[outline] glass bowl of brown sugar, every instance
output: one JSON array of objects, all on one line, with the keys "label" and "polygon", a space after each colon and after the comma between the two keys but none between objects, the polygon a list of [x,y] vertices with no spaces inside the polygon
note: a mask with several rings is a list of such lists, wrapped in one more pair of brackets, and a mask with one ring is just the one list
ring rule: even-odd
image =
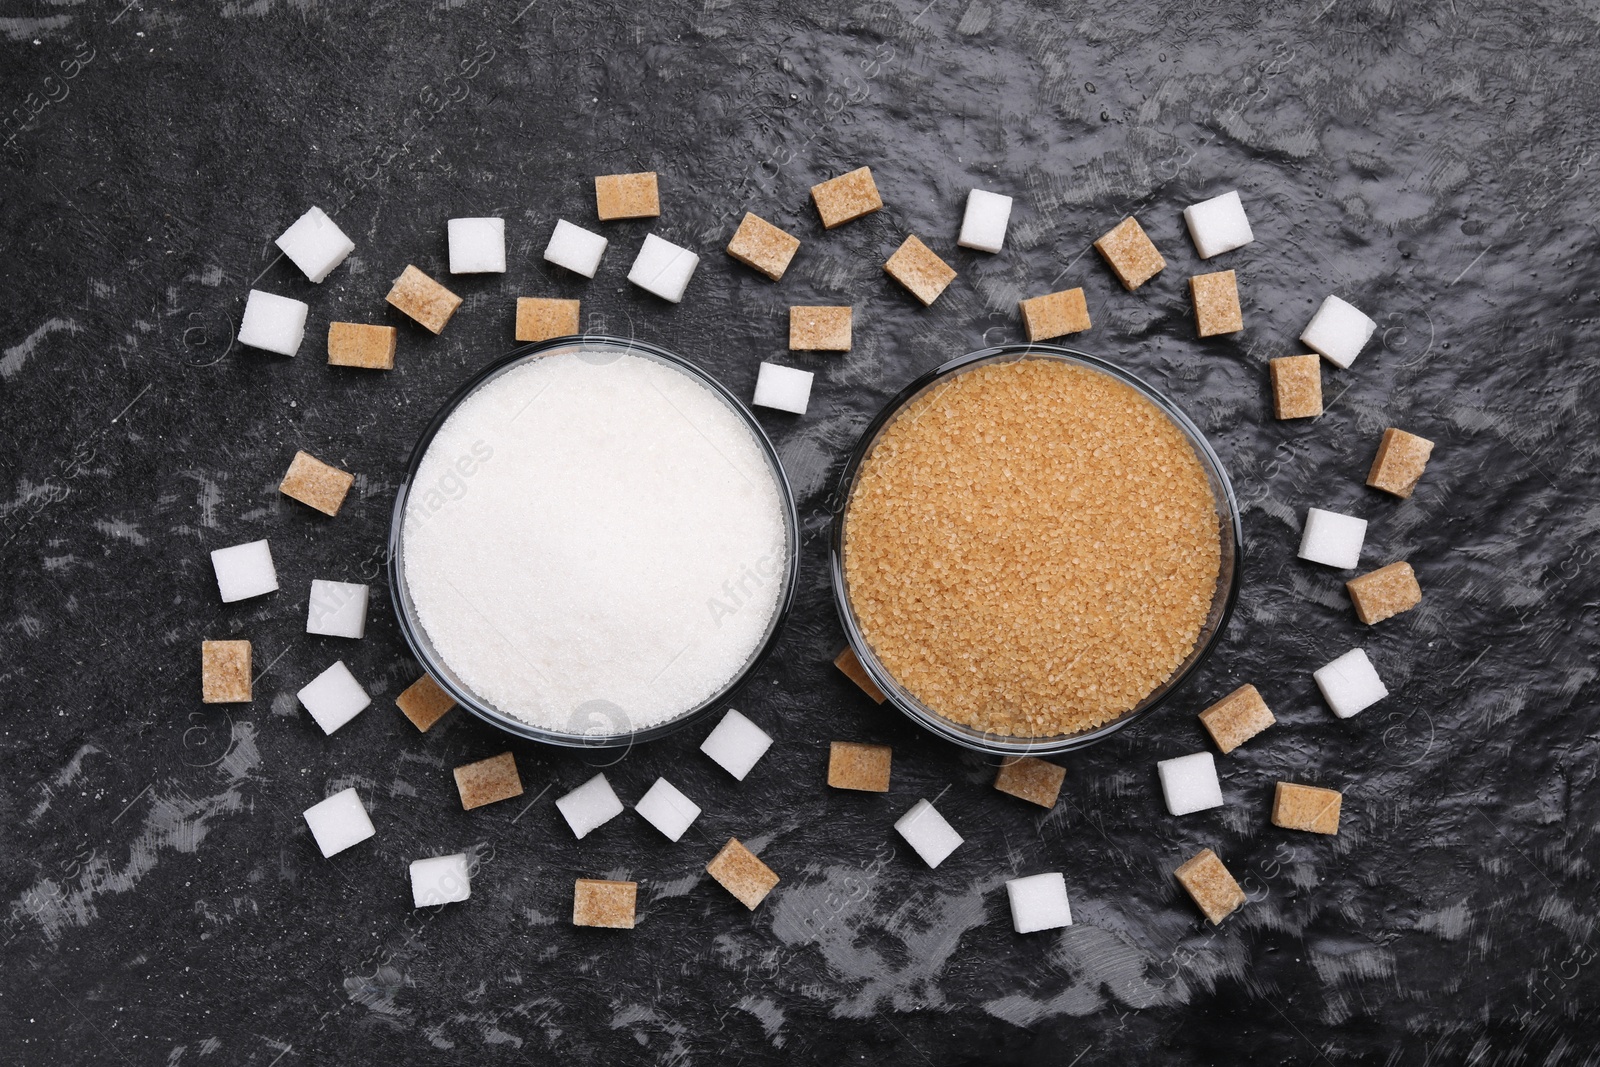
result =
[{"label": "glass bowl of brown sugar", "polygon": [[1206,658],[1224,630],[1237,595],[1242,567],[1242,534],[1235,496],[1220,460],[1196,425],[1170,400],[1128,372],[1091,355],[1049,345],[1007,345],[970,353],[924,375],[895,397],[864,432],[835,493],[830,565],[835,600],[849,643],[868,675],[897,708],[936,734],[973,749],[1000,754],[1045,754],[1083,747],[1120,730],[1170,697]]}]

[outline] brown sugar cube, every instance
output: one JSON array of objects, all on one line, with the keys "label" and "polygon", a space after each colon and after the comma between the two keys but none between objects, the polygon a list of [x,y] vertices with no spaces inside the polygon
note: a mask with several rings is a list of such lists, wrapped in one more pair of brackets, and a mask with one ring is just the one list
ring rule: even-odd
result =
[{"label": "brown sugar cube", "polygon": [[229,703],[248,702],[252,700],[251,655],[251,643],[247,640],[208,641],[202,642],[202,702],[207,703]]},{"label": "brown sugar cube", "polygon": [[516,312],[515,340],[522,342],[536,342],[580,333],[580,301],[576,299],[526,298],[517,299]]},{"label": "brown sugar cube", "polygon": [[1402,498],[1409,498],[1425,468],[1434,446],[1432,441],[1392,427],[1385,430],[1376,456],[1365,483]]},{"label": "brown sugar cube", "polygon": [[330,322],[328,338],[328,363],[331,365],[380,370],[393,370],[398,331],[393,327],[342,322]]},{"label": "brown sugar cube", "polygon": [[825,228],[831,229],[882,209],[883,203],[876,187],[869,167],[862,167],[813,186],[810,191]]},{"label": "brown sugar cube", "polygon": [[910,292],[925,306],[931,305],[957,275],[955,271],[914,235],[909,235],[884,265],[885,271]]},{"label": "brown sugar cube", "polygon": [[1001,764],[994,785],[996,789],[1048,809],[1056,804],[1066,771],[1059,765],[1033,757],[1007,757]]},{"label": "brown sugar cube", "polygon": [[1083,289],[1075,288],[1019,301],[1019,308],[1030,341],[1040,341],[1089,330],[1091,324]]},{"label": "brown sugar cube", "polygon": [[415,267],[408,265],[394,283],[386,298],[387,302],[436,335],[441,332],[462,302],[460,298]]},{"label": "brown sugar cube", "polygon": [[827,780],[830,787],[850,790],[884,792],[889,790],[892,755],[892,747],[885,745],[833,741],[831,745]]},{"label": "brown sugar cube", "polygon": [[298,451],[280,485],[280,492],[329,516],[336,516],[354,479],[351,474],[321,461],[302,451]]},{"label": "brown sugar cube", "polygon": [[1342,800],[1342,795],[1339,791],[1279,781],[1276,785],[1271,820],[1278,827],[1331,835],[1337,834]]},{"label": "brown sugar cube", "polygon": [[834,665],[878,704],[885,703],[886,696],[862,666],[853,648],[846,646],[835,658]]},{"label": "brown sugar cube", "polygon": [[1134,290],[1165,268],[1166,262],[1135,218],[1130,216],[1095,242],[1094,246],[1120,280],[1127,290]]},{"label": "brown sugar cube", "polygon": [[454,776],[464,809],[469,810],[499,801],[522,795],[524,791],[513,754],[508,751],[497,756],[454,768]]},{"label": "brown sugar cube", "polygon": [[1199,338],[1203,338],[1239,332],[1243,329],[1242,316],[1234,270],[1192,276],[1189,280]]},{"label": "brown sugar cube", "polygon": [[1280,420],[1318,416],[1322,413],[1321,358],[1315,354],[1273,358],[1269,363],[1269,367],[1276,418]]},{"label": "brown sugar cube", "polygon": [[637,173],[600,176],[595,177],[595,186],[598,218],[602,221],[622,219],[655,217],[660,215],[657,172],[641,172]]},{"label": "brown sugar cube", "polygon": [[637,886],[636,882],[589,879],[576,879],[575,884],[572,921],[574,925],[618,929],[632,929],[635,925]]},{"label": "brown sugar cube", "polygon": [[1372,625],[1415,607],[1422,600],[1422,592],[1412,568],[1408,562],[1399,561],[1347,581],[1346,585],[1358,618],[1365,624]]},{"label": "brown sugar cube", "polygon": [[440,687],[432,677],[425,674],[396,697],[396,704],[417,729],[421,732],[425,732],[456,704],[455,699]]},{"label": "brown sugar cube", "polygon": [[1174,873],[1179,882],[1211,923],[1217,924],[1246,902],[1246,897],[1238,883],[1213,851],[1207,847],[1176,869]]},{"label": "brown sugar cube", "polygon": [[1247,683],[1216,702],[1199,714],[1199,719],[1222,753],[1226,754],[1275,723],[1275,718],[1255,686]]},{"label": "brown sugar cube", "polygon": [[830,351],[850,351],[852,342],[852,306],[790,306],[789,350]]},{"label": "brown sugar cube", "polygon": [[754,910],[779,881],[779,876],[763,863],[735,838],[731,838],[707,866],[708,873],[750,910]]},{"label": "brown sugar cube", "polygon": [[726,249],[730,256],[775,281],[781,279],[800,245],[799,239],[748,211]]}]

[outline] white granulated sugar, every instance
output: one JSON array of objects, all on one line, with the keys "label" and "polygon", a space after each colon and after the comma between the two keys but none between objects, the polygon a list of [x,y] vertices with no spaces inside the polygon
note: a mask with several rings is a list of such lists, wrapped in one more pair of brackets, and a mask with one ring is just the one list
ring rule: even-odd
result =
[{"label": "white granulated sugar", "polygon": [[788,569],[784,510],[776,479],[753,433],[724,401],[685,371],[643,356],[567,349],[518,365],[481,386],[443,424],[418,469],[403,529],[405,578],[420,621],[441,657],[480,699],[534,726],[563,733],[592,733],[597,718],[612,735],[657,725],[698,706],[727,685],[764,641]]}]

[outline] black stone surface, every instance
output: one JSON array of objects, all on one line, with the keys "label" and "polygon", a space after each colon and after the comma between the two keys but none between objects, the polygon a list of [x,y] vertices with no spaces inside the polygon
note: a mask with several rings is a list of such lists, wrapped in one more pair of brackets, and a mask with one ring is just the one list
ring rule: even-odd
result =
[{"label": "black stone surface", "polygon": [[[1323,1064],[1578,1062],[1591,1053],[1595,1006],[1596,531],[1596,11],[1592,3],[1031,4],[994,0],[828,4],[569,4],[85,3],[23,0],[0,16],[0,220],[0,482],[1,1058],[16,1063],[626,1062]],[[458,712],[420,736],[392,706],[416,672],[389,610],[380,561],[395,483],[418,430],[459,381],[510,346],[514,296],[580,295],[587,328],[640,336],[690,356],[745,396],[764,357],[819,372],[807,416],[761,415],[800,493],[807,535],[801,593],[777,654],[736,703],[778,738],[749,780],[737,785],[695,751],[707,727],[637,748],[606,771],[630,803],[665,770],[708,811],[676,847],[631,814],[575,843],[551,803],[607,758],[513,743],[531,799],[461,812],[449,768],[505,749],[506,738]],[[825,583],[823,488],[881,402],[923,370],[986,342],[1018,338],[1017,298],[1082,284],[1096,325],[1076,342],[1164,388],[1206,428],[1240,491],[1250,554],[1241,601],[1219,652],[1178,701],[1110,742],[1069,758],[1062,802],[1046,814],[992,791],[993,761],[946,746],[865,700],[828,663],[842,639]],[[1337,573],[1294,559],[1300,518],[1314,504],[1370,519],[1364,566],[1409,558],[1427,594],[1420,609],[1370,629],[1355,622]],[[1324,367],[1328,412],[1314,423],[1271,420],[1265,373],[1331,291],[1370,311],[1380,333],[1349,371]],[[1206,745],[1193,713],[1245,680],[1262,688],[1281,723],[1220,762],[1227,807],[1177,820],[1164,814],[1152,764]],[[438,339],[385,308],[386,284],[408,262],[442,274],[446,218],[503,214],[513,263],[506,275],[453,279],[467,304]],[[538,258],[556,216],[593,225],[592,175],[650,168],[663,175],[660,222],[611,224],[603,272],[587,285]],[[320,287],[277,258],[271,240],[313,202],[333,212],[359,249]],[[231,336],[252,285],[310,302],[308,338],[292,360],[241,349]],[[1309,671],[1360,643],[1394,694],[1354,719],[1337,722],[1316,697]],[[1169,873],[1199,846],[1215,846],[1253,898],[1219,929],[1206,926]],[[683,305],[667,306],[622,281],[636,246],[651,228],[704,255]],[[1001,882],[1051,868],[1067,873],[1076,926],[1030,937],[1011,933]],[[311,577],[374,582],[375,604],[363,642],[307,637],[303,623]],[[1181,226],[1184,205],[1239,187],[1258,241],[1202,266]],[[374,707],[329,739],[296,706],[294,691],[338,657],[373,691]],[[252,639],[260,677],[250,706],[200,705],[197,645],[220,636]],[[1403,503],[1362,486],[1380,431],[1391,424],[1439,443],[1417,495]],[[352,783],[369,803],[378,836],[329,862],[318,855],[298,812]],[[1127,213],[1137,213],[1170,265],[1140,292],[1124,293],[1088,245]],[[400,326],[398,369],[381,376],[326,367],[321,335],[336,317]],[[1343,829],[1331,840],[1269,826],[1271,783],[1286,777],[1345,790]],[[270,537],[283,590],[261,600],[219,605],[207,551]],[[896,776],[887,797],[829,792],[821,783],[828,739],[891,742]],[[806,242],[783,283],[772,285],[720,252],[747,207]],[[574,876],[638,878],[641,924],[631,932],[574,929],[567,922]],[[748,840],[785,880],[752,914],[699,872],[727,835]],[[806,197],[811,183],[864,163],[878,175],[885,211],[824,234]],[[469,903],[413,912],[405,875],[410,858],[464,848],[480,862]],[[344,513],[328,521],[275,491],[298,447],[358,474]],[[1195,341],[1184,279],[1219,267],[1240,272],[1246,332]],[[890,822],[921,796],[934,797],[968,843],[935,872],[895,845]],[[785,353],[786,306],[854,303],[857,348],[846,356]],[[961,278],[924,311],[879,266],[909,230],[951,261]],[[1007,250],[993,258],[954,247],[970,186],[1018,196]]]}]

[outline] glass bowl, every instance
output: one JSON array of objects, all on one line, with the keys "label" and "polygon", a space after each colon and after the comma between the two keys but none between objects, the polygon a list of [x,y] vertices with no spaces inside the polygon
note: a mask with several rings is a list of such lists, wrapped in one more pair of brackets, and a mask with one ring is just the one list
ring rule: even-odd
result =
[{"label": "glass bowl", "polygon": [[[492,362],[461,386],[440,408],[416,442],[393,508],[387,554],[391,594],[401,630],[415,657],[438,684],[471,714],[507,732],[528,739],[573,748],[616,748],[661,737],[700,719],[720,705],[750,677],[775,647],[783,623],[791,608],[798,580],[799,528],[792,491],[773,447],[749,409],[713,377],[684,358],[649,343],[600,335],[576,335],[523,346]],[[723,687],[699,704],[666,721],[642,728],[632,728],[625,710],[603,699],[582,704],[573,715],[587,725],[568,733],[538,727],[501,710],[471,690],[441,656],[419,618],[405,578],[404,523],[418,471],[438,431],[464,400],[495,378],[530,361],[566,351],[592,354],[599,363],[625,354],[651,359],[688,374],[724,403],[751,433],[773,476],[782,508],[787,562],[780,575],[782,587],[766,632],[746,662]]]},{"label": "glass bowl", "polygon": [[[830,504],[833,516],[830,550],[830,571],[835,603],[850,646],[868,674],[896,708],[933,733],[970,749],[1000,755],[1048,754],[1069,751],[1100,741],[1147,714],[1171,696],[1211,653],[1232,612],[1240,584],[1243,540],[1237,501],[1221,461],[1197,426],[1168,398],[1127,371],[1091,355],[1051,345],[1030,344],[989,347],[947,362],[920,377],[892,399],[866,429],[846,466]],[[1025,359],[1060,360],[1108,375],[1138,392],[1171,420],[1191,444],[1210,485],[1219,523],[1220,569],[1212,601],[1189,656],[1171,675],[1135,707],[1099,727],[1077,733],[1040,737],[1018,737],[982,731],[944,717],[904,689],[882,665],[863,636],[850,603],[843,565],[844,520],[860,468],[889,424],[909,403],[955,376],[980,366]]]}]

